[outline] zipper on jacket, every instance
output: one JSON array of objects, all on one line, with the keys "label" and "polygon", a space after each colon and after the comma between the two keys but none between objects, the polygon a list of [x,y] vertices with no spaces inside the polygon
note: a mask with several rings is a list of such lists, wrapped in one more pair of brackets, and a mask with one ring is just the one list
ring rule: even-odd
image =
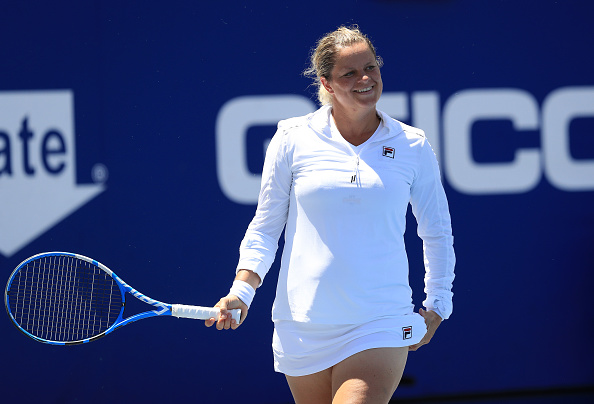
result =
[{"label": "zipper on jacket", "polygon": [[359,156],[357,153],[356,159],[356,163],[354,173],[351,178],[351,183],[355,183],[357,179],[357,175],[359,174]]}]

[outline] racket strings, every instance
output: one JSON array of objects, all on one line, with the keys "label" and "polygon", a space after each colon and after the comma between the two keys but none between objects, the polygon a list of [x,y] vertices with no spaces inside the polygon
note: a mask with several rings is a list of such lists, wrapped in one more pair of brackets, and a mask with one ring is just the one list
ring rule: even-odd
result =
[{"label": "racket strings", "polygon": [[9,302],[14,319],[25,331],[37,337],[47,340],[68,342],[84,340],[102,333],[116,321],[122,310],[122,297],[118,286],[109,274],[92,264],[74,257],[55,255],[34,260],[24,266],[15,276],[9,292]]}]

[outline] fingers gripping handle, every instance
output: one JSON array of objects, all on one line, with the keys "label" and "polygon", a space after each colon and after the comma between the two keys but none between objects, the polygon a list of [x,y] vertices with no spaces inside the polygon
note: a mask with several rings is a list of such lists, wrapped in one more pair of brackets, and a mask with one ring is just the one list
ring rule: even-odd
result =
[{"label": "fingers gripping handle", "polygon": [[[194,306],[177,304],[172,304],[172,316],[180,318],[190,318],[194,319],[207,320],[211,318],[219,319],[220,312],[219,308],[209,307]],[[239,324],[240,320],[241,310],[239,309],[228,310],[234,320]]]}]

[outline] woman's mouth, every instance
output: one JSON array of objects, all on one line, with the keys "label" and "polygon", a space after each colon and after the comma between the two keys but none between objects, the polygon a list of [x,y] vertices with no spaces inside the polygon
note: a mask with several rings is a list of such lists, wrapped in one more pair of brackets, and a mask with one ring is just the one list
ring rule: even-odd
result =
[{"label": "woman's mouth", "polygon": [[366,87],[368,88],[364,88],[359,90],[354,90],[355,92],[360,93],[364,93],[372,90],[373,87]]}]

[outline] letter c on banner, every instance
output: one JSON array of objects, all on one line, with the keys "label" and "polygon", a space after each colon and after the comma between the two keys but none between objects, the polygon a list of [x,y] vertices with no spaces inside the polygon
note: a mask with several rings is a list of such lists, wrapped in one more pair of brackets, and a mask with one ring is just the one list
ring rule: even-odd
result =
[{"label": "letter c on banner", "polygon": [[295,95],[273,95],[269,96],[245,96],[232,99],[223,105],[217,117],[216,126],[216,141],[217,173],[218,181],[225,196],[234,202],[241,204],[257,204],[261,179],[261,175],[254,174],[249,171],[247,162],[246,139],[248,129],[253,126],[262,125],[274,125],[283,119],[307,114],[315,111],[316,107],[314,103],[306,97]]},{"label": "letter c on banner", "polygon": [[[558,188],[567,191],[589,191],[594,190],[594,160],[573,159],[570,152],[569,126],[573,119],[583,117],[594,117],[594,87],[570,87],[556,90],[547,97],[543,105],[543,115],[542,144],[545,163],[545,173],[549,181]],[[594,136],[594,132],[589,135]]]},{"label": "letter c on banner", "polygon": [[452,96],[447,102],[444,108],[444,151],[446,175],[450,184],[459,191],[469,194],[495,194],[527,192],[537,185],[541,177],[540,150],[517,150],[513,161],[508,163],[478,163],[473,159],[471,139],[473,123],[480,120],[509,119],[517,131],[538,129],[539,121],[538,105],[532,95],[522,90],[510,89],[474,90],[461,91]]}]

